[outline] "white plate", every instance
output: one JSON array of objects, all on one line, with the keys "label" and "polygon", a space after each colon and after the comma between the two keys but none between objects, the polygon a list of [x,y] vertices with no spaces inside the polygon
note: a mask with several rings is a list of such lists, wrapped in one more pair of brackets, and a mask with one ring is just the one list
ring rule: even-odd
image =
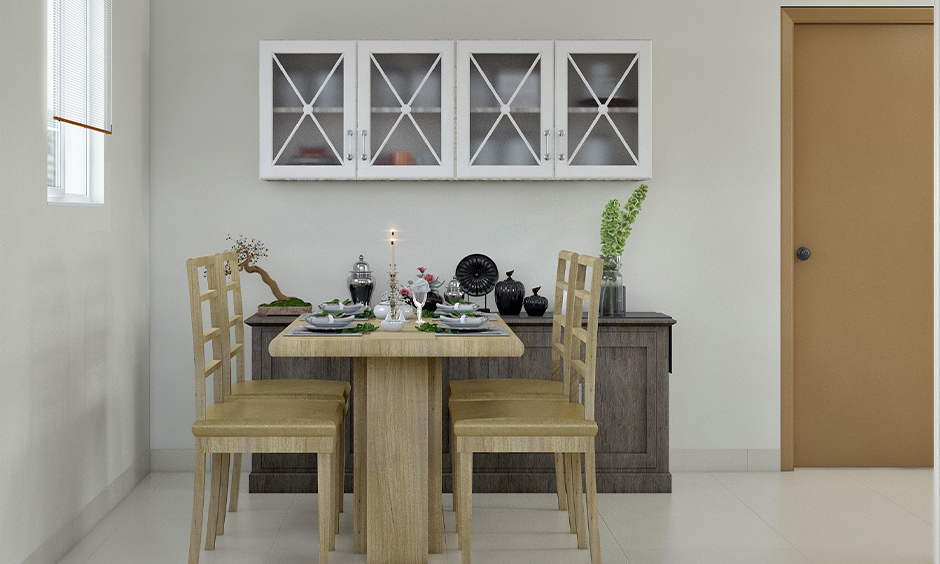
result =
[{"label": "white plate", "polygon": [[345,325],[324,326],[320,326],[306,325],[302,328],[311,332],[334,332],[343,330],[355,326],[350,323]]},{"label": "white plate", "polygon": [[487,323],[488,319],[485,317],[467,317],[462,322],[461,318],[442,317],[444,316],[438,318],[439,321],[448,327],[480,327]]},{"label": "white plate", "polygon": [[459,332],[475,332],[492,331],[498,328],[495,326],[485,324],[480,326],[454,325],[445,325],[444,328]]},{"label": "white plate", "polygon": [[340,326],[339,325],[345,326],[354,321],[354,317],[350,315],[334,315],[332,321],[331,321],[329,316],[321,316],[319,317],[311,314],[305,317],[305,322],[309,325],[320,327]]},{"label": "white plate", "polygon": [[331,313],[354,314],[361,312],[366,308],[363,304],[355,304],[353,303],[345,305],[340,303],[338,304],[334,304],[321,303],[318,306],[321,311],[326,311]]},{"label": "white plate", "polygon": [[[438,304],[436,310],[437,312],[448,313],[455,313],[455,304]],[[476,304],[459,304],[462,306],[460,312],[472,311],[476,311],[480,307]]]}]

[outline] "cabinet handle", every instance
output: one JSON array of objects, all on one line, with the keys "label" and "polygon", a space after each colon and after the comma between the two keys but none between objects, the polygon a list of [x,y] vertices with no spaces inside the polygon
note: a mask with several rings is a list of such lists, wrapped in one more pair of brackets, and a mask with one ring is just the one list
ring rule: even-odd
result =
[{"label": "cabinet handle", "polygon": [[564,161],[566,157],[564,149],[565,145],[564,139],[565,137],[565,130],[562,129],[558,131],[559,144],[561,148],[558,155],[558,161]]},{"label": "cabinet handle", "polygon": [[550,136],[551,133],[550,130],[544,130],[543,134],[544,136],[544,153],[543,158],[545,161],[549,161],[551,157],[549,152]]},{"label": "cabinet handle", "polygon": [[361,130],[362,143],[361,160],[366,161],[368,160],[367,141],[367,136],[368,134],[366,129]]},{"label": "cabinet handle", "polygon": [[354,140],[355,133],[352,129],[347,131],[346,150],[346,159],[351,162],[354,158],[354,148],[355,138]]}]

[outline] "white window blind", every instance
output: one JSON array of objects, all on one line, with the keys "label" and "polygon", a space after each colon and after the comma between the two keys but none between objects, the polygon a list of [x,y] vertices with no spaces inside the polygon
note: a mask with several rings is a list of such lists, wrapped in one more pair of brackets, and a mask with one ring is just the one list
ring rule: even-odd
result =
[{"label": "white window blind", "polygon": [[110,134],[112,127],[111,104],[111,0],[53,0],[54,33],[53,38],[52,75],[53,91],[52,100],[53,120],[69,123]]}]

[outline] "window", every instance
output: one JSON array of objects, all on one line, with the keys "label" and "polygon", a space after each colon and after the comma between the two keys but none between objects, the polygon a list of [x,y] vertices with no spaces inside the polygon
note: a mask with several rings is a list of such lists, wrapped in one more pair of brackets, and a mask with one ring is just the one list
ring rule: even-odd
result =
[{"label": "window", "polygon": [[103,165],[104,135],[111,132],[111,13],[110,0],[47,0],[48,17],[47,32],[47,196],[48,202],[98,204],[103,203]]}]

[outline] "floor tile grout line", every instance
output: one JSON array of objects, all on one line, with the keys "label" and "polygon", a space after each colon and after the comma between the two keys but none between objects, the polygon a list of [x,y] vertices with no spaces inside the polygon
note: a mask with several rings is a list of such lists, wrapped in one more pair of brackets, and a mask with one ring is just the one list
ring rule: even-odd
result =
[{"label": "floor tile grout line", "polygon": [[620,550],[626,561],[629,564],[631,563],[631,560],[615,535],[604,517],[601,513],[598,506],[598,517],[610,534],[615,543]]},{"label": "floor tile grout line", "polygon": [[[81,561],[81,564],[88,564],[93,556],[99,552],[104,547],[108,541],[120,528],[128,520],[129,516],[126,516],[115,525],[114,529],[103,538],[101,542],[96,545],[86,558]],[[110,515],[114,512],[117,508],[133,491],[133,489],[129,493],[96,524],[95,527],[80,539],[79,543],[90,536],[104,521]],[[167,478],[164,472],[162,476],[149,493],[134,507],[128,509],[126,513],[131,514],[137,512],[137,508],[156,491],[157,487]],[[150,472],[148,476],[156,473]],[[74,550],[78,543],[71,549]],[[145,475],[144,479],[148,478]]]},{"label": "floor tile grout line", "polygon": [[709,475],[719,484],[733,496],[753,514],[777,534],[791,547],[795,550],[808,562],[812,563],[812,560],[797,546],[780,531],[760,515],[748,504],[724,483],[720,480],[714,474],[710,472]]},{"label": "floor tile grout line", "polygon": [[913,516],[917,519],[931,526],[932,526],[932,522],[924,519],[918,515],[888,497],[877,490],[848,473],[842,468],[838,468],[837,471],[871,491],[887,501]]}]

